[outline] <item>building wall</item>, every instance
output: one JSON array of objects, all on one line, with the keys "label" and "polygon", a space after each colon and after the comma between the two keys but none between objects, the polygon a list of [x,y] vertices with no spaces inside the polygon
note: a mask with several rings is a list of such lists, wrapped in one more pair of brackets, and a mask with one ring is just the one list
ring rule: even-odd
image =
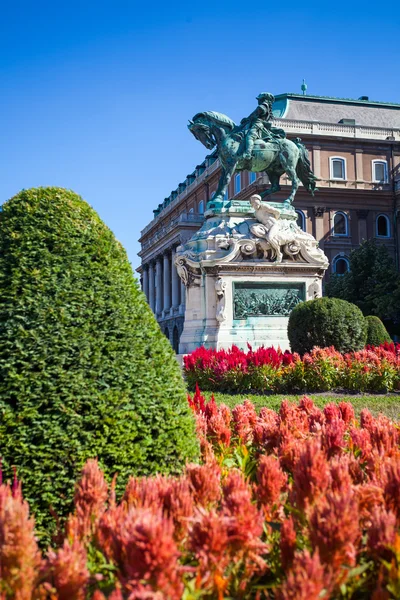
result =
[{"label": "building wall", "polygon": [[[363,239],[376,238],[378,242],[386,245],[396,260],[399,254],[400,227],[397,212],[400,208],[400,129],[391,128],[385,120],[386,128],[367,125],[348,125],[289,119],[277,119],[275,124],[285,129],[289,138],[300,136],[308,149],[313,170],[318,177],[318,190],[312,198],[301,185],[296,195],[295,208],[303,212],[305,229],[314,235],[330,260],[331,265],[326,274],[327,279],[335,269],[336,260],[348,257],[352,249],[357,247]],[[203,210],[217,188],[220,170],[219,163],[215,156],[211,155],[188,176],[154,212],[155,217],[140,234],[142,265],[139,269],[143,288],[162,329],[170,340],[176,351],[184,320],[184,289],[177,275],[173,260],[176,247],[186,241],[200,228],[204,218],[199,202],[203,201]],[[243,171],[240,175],[240,191],[235,190],[235,175],[230,184],[228,194],[230,199],[247,199],[254,193],[260,193],[268,187],[268,177],[264,174],[257,174],[256,181],[251,183],[249,173]],[[373,160],[387,161],[387,182],[375,183],[373,175]],[[345,158],[345,177],[341,180],[332,178],[331,157]],[[342,212],[347,220],[347,235],[335,235],[334,220],[337,212]],[[388,217],[390,231],[388,237],[377,237],[377,217],[382,214]],[[289,194],[290,182],[284,175],[281,179],[282,192],[274,195],[274,200],[285,199]],[[381,124],[381,116],[375,114],[380,109],[375,107],[374,119]],[[400,105],[396,114],[396,124],[400,114]],[[338,114],[336,105],[334,115]],[[347,107],[340,114],[344,114]]]}]

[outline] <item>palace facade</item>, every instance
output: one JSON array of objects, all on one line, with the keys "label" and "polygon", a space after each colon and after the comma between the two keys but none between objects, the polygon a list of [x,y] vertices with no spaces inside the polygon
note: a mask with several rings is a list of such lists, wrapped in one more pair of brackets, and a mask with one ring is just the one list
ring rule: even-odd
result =
[{"label": "palace facade", "polygon": [[[291,94],[278,95],[273,106],[274,126],[285,129],[288,138],[300,137],[308,149],[313,170],[318,179],[318,191],[313,198],[301,186],[296,194],[295,205],[298,215],[298,224],[316,238],[330,261],[327,277],[332,273],[344,274],[349,266],[348,257],[351,250],[357,247],[363,239],[375,238],[378,242],[386,245],[399,265],[400,245],[400,227],[398,221],[400,205],[400,104],[374,102],[363,96],[357,100]],[[142,288],[163,331],[177,352],[184,321],[185,289],[178,276],[174,263],[176,247],[186,242],[202,225],[207,203],[216,191],[220,173],[220,164],[214,151],[166,198],[154,210],[154,219],[141,231],[141,265],[138,270],[141,276]],[[234,175],[229,187],[229,199],[248,199],[252,194],[264,191],[269,183],[266,174],[241,172]],[[281,180],[282,191],[274,196],[274,200],[286,198],[290,192],[290,181],[284,176]]]}]

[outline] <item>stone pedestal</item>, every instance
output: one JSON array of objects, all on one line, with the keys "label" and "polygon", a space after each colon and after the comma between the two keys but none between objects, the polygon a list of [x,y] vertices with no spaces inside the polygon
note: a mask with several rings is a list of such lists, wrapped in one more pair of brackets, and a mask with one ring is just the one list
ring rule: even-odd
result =
[{"label": "stone pedestal", "polygon": [[177,249],[175,261],[178,272],[186,288],[186,302],[184,327],[180,340],[179,352],[184,355],[202,345],[215,348],[229,348],[234,344],[246,350],[248,342],[255,348],[261,346],[278,346],[283,350],[289,349],[287,334],[287,323],[290,312],[297,303],[322,296],[322,278],[328,265],[327,259],[312,236],[302,231],[296,224],[297,215],[290,206],[262,202],[258,196],[253,196],[250,202],[231,203],[223,213],[214,214],[210,211],[202,229],[194,235],[190,241]]}]

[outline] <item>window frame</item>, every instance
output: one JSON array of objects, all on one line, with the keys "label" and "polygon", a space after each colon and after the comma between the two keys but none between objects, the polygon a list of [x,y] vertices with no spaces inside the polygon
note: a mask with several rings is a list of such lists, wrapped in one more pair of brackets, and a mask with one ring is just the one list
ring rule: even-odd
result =
[{"label": "window frame", "polygon": [[[376,216],[375,223],[375,229],[376,237],[382,239],[386,239],[391,237],[391,225],[389,217],[384,213],[380,213]],[[387,235],[380,235],[378,232],[378,220],[380,217],[384,217],[386,221],[387,225]]]},{"label": "window frame", "polygon": [[[336,211],[333,215],[332,222],[332,235],[335,237],[349,237],[349,216],[343,211],[338,210],[340,211]],[[343,215],[345,219],[345,229],[346,229],[345,233],[335,233],[335,216],[340,214]]]},{"label": "window frame", "polygon": [[249,185],[250,185],[256,182],[257,178],[257,172],[255,172],[249,171]]},{"label": "window frame", "polygon": [[[295,211],[301,218],[302,224],[301,228],[303,232],[306,232],[306,217],[304,213],[301,209],[295,209]],[[297,223],[297,220],[296,221]]]},{"label": "window frame", "polygon": [[[372,161],[372,182],[375,183],[385,184],[388,183],[388,164],[386,160],[380,159],[375,159],[373,160]],[[384,168],[384,178],[385,179],[381,180],[376,179],[375,172],[375,166],[378,164],[383,164]]]},{"label": "window frame", "polygon": [[[344,253],[340,253],[335,256],[332,261],[333,273],[334,274],[340,276],[342,276],[350,270],[350,264],[349,259]],[[347,266],[347,271],[344,273],[337,273],[336,266],[339,261],[339,260],[343,260],[346,262]]]},{"label": "window frame", "polygon": [[204,213],[204,200],[200,200],[198,204],[198,214],[203,215]]},{"label": "window frame", "polygon": [[[331,156],[330,158],[329,156],[330,166],[330,179],[336,181],[346,181],[347,179],[347,163],[346,158],[345,158],[341,156]],[[334,177],[333,168],[333,163],[336,159],[336,161],[341,161],[343,166],[343,177]]]},{"label": "window frame", "polygon": [[[241,173],[239,172],[240,173],[236,173],[234,177],[234,192],[236,196],[242,190],[241,183]],[[239,182],[239,186],[237,186],[237,182]],[[239,189],[236,188],[238,187]]]}]

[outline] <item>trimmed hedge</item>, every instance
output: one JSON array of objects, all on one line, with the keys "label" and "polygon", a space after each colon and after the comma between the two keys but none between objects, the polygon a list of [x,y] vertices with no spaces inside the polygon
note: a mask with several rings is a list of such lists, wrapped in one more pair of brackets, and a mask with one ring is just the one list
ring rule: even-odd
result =
[{"label": "trimmed hedge", "polygon": [[188,406],[180,369],[169,343],[161,331],[134,277],[124,249],[90,206],[73,192],[57,188],[40,188],[23,191],[3,205],[0,220],[0,451],[4,476],[11,477],[13,464],[23,484],[25,498],[29,501],[39,527],[49,527],[49,505],[61,517],[71,508],[74,484],[82,466],[89,457],[96,457],[109,477],[118,472],[118,484],[121,490],[130,474],[147,475],[158,471],[178,473],[187,461],[198,457],[198,445],[193,417]]},{"label": "trimmed hedge", "polygon": [[365,318],[367,325],[367,339],[366,344],[373,346],[378,346],[386,342],[390,343],[392,341],[390,336],[383,323],[377,316],[367,316]]},{"label": "trimmed hedge", "polygon": [[298,304],[290,314],[288,325],[288,335],[292,352],[303,354],[312,350],[315,346],[323,348],[332,346],[340,352],[347,352],[359,350],[365,346],[367,333],[367,325],[360,309],[355,305],[341,299],[324,297]]}]

